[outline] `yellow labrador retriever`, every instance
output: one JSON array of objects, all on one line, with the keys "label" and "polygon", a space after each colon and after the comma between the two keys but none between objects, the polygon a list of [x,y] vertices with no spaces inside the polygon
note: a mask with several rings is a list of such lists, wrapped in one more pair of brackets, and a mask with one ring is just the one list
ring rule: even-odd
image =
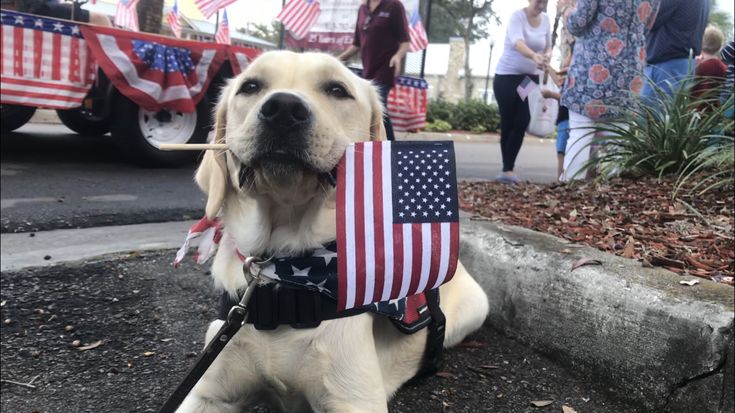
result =
[{"label": "yellow labrador retriever", "polygon": [[[278,52],[265,53],[225,87],[216,110],[215,142],[228,144],[225,153],[207,152],[197,172],[196,181],[207,195],[206,214],[211,219],[220,212],[225,231],[211,270],[216,285],[234,296],[246,286],[239,251],[255,256],[290,256],[316,248],[336,237],[335,190],[324,182],[325,173],[334,169],[349,144],[355,141],[384,139],[381,105],[375,87],[358,77],[328,54]],[[385,318],[369,312],[354,316],[324,321],[315,328],[298,330],[286,325],[269,331],[259,331],[248,323],[236,334],[179,408],[179,412],[240,412],[255,401],[267,400],[278,410],[293,412],[387,412],[387,402],[397,389],[418,372],[426,342],[425,330],[408,336],[400,332]],[[457,344],[468,334],[481,326],[488,312],[487,296],[460,263],[453,279],[441,287],[441,307],[446,316],[445,347]],[[207,342],[211,339],[223,322],[217,319],[207,330]]]}]

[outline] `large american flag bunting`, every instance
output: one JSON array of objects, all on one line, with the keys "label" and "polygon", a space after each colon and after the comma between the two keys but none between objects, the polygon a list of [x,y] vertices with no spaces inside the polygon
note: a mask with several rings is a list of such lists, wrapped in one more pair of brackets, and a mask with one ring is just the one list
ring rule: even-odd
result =
[{"label": "large american flag bunting", "polygon": [[2,51],[0,64],[1,76],[0,101],[4,104],[14,104],[61,109],[79,107],[94,81],[97,67],[80,30],[80,26],[71,22],[7,11],[1,11],[0,18],[2,26]]},{"label": "large american flag bunting", "polygon": [[234,75],[240,74],[249,64],[255,58],[262,53],[262,50],[248,47],[238,46],[232,46],[227,47],[227,58],[231,66]]},{"label": "large american flag bunting", "polygon": [[213,15],[219,10],[235,2],[237,0],[194,0],[195,4],[206,18],[209,19]]},{"label": "large american flag bunting", "polygon": [[286,29],[290,31],[292,36],[296,39],[302,39],[310,30],[321,14],[320,4],[318,0],[289,0],[276,18],[282,22]]},{"label": "large american flag bunting", "polygon": [[84,36],[95,57],[107,76],[118,90],[141,107],[149,111],[168,109],[190,113],[194,111],[198,102],[205,94],[209,84],[216,74],[224,60],[226,46],[210,43],[188,41],[155,35],[131,32],[105,27],[89,25],[81,27]]},{"label": "large american flag bunting", "polygon": [[457,188],[453,142],[382,142],[361,142],[349,146],[338,167],[337,192],[337,232],[339,276],[338,309],[342,310],[377,302],[406,297],[435,288],[451,279],[456,269],[459,239]]},{"label": "large american flag bunting", "polygon": [[172,10],[168,13],[167,18],[167,22],[174,35],[178,38],[182,37],[181,36],[182,28],[180,20],[180,15],[177,0],[175,0]]},{"label": "large american flag bunting", "polygon": [[224,10],[223,17],[219,24],[215,37],[215,41],[220,44],[231,44],[229,25],[226,10]]},{"label": "large american flag bunting", "polygon": [[387,101],[387,110],[393,125],[395,131],[405,131],[422,129],[426,124],[426,116],[428,101],[427,93],[428,83],[423,79],[402,76],[396,79],[396,83],[389,93]]},{"label": "large american flag bunting", "polygon": [[137,12],[137,5],[140,0],[119,0],[114,18],[114,25],[134,31],[139,31],[138,17]]},{"label": "large american flag bunting", "polygon": [[409,18],[408,24],[410,41],[409,48],[411,52],[417,52],[424,49],[428,46],[428,38],[421,20],[421,17],[418,10],[414,10]]}]

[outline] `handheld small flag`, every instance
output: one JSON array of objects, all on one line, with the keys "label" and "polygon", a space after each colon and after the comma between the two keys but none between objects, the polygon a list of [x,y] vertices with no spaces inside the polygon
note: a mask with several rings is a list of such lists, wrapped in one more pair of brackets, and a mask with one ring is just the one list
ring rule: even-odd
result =
[{"label": "handheld small flag", "polygon": [[361,142],[349,146],[338,167],[337,200],[338,285],[338,309],[342,310],[413,295],[435,288],[451,279],[456,269],[458,257],[459,229],[456,173],[453,142],[398,142],[382,141],[378,142]]}]

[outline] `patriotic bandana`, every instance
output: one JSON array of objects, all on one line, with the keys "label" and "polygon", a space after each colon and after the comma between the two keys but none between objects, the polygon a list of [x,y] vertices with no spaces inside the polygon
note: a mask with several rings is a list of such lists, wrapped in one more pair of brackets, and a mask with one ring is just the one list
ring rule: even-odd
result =
[{"label": "patriotic bandana", "polygon": [[[297,288],[318,292],[332,299],[337,301],[337,243],[334,241],[301,256],[284,258],[276,258],[261,268],[261,275],[277,282]],[[174,265],[177,269],[188,251],[192,240],[201,238],[200,242],[194,257],[195,263],[202,264],[214,255],[222,237],[223,229],[221,220],[217,218],[210,220],[204,217],[191,227],[182,246],[177,252]],[[361,307],[369,311],[387,316],[393,319],[413,322],[416,316],[413,314],[406,316],[406,298],[374,303]],[[238,256],[242,261],[246,257],[238,251]],[[420,313],[423,309],[416,308]]]}]

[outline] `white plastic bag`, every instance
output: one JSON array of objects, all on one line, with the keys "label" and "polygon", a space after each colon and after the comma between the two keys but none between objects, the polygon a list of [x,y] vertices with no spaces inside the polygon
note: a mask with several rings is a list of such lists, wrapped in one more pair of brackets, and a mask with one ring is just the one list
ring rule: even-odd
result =
[{"label": "white plastic bag", "polygon": [[531,91],[528,97],[528,102],[531,120],[527,128],[527,133],[543,138],[550,136],[554,131],[559,109],[559,102],[555,99],[545,99],[541,93],[541,89],[547,89],[557,93],[559,89],[553,81],[551,76],[547,76],[546,82],[543,83],[544,76],[542,72],[540,79],[543,84]]}]

